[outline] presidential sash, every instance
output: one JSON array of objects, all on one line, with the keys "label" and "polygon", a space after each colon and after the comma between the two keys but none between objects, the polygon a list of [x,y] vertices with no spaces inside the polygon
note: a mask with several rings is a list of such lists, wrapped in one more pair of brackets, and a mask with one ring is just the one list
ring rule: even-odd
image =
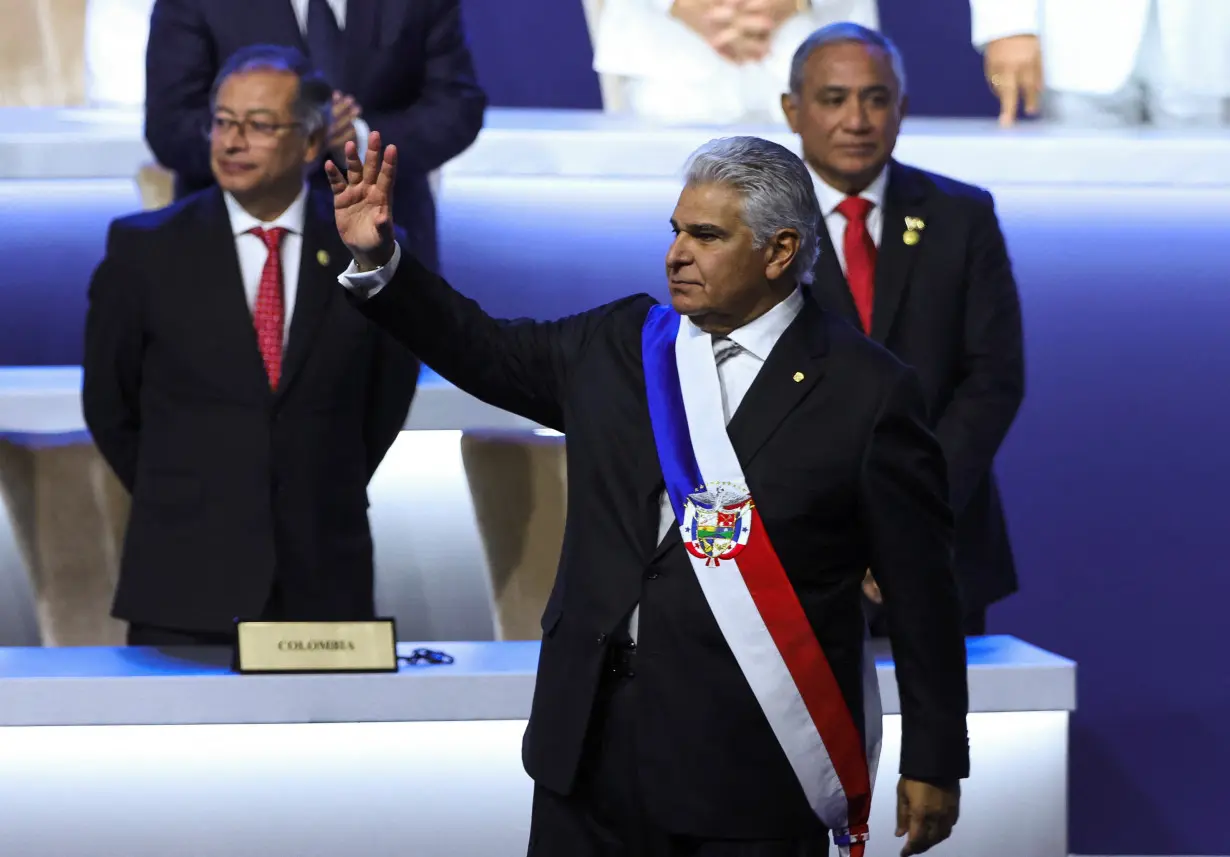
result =
[{"label": "presidential sash", "polygon": [[868,834],[868,822],[882,728],[878,686],[873,657],[864,657],[863,686],[866,743],[861,736],[809,621],[764,528],[728,434],[711,337],[696,330],[668,306],[654,306],[646,318],[642,333],[643,360],[649,410],[667,493],[682,530],[683,541],[709,607],[817,816],[830,830],[842,857],[862,857]]}]

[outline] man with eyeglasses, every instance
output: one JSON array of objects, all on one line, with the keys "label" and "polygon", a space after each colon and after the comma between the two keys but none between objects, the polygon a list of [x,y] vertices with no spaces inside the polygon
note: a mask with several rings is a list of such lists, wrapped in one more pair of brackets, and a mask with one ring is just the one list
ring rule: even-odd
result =
[{"label": "man with eyeglasses", "polygon": [[336,278],[350,259],[335,230],[330,195],[309,190],[308,175],[318,170],[329,123],[332,88],[295,49],[254,45],[230,58],[213,83],[208,145],[215,184],[164,209],[119,219],[110,226],[106,255],[91,281],[85,347],[83,404],[86,421],[98,448],[133,497],[113,613],[128,622],[130,645],[230,644],[236,619],[347,620],[373,617],[373,553],[367,514],[366,484],[404,424],[416,384],[419,361],[358,313],[337,291]]},{"label": "man with eyeglasses", "polygon": [[[176,174],[177,196],[201,189],[213,182],[207,152],[198,135],[208,121],[208,87],[221,63],[236,51],[253,43],[274,43],[301,49],[331,86],[332,119],[325,133],[326,154],[339,159],[346,140],[365,140],[369,130],[379,131],[408,156],[399,177],[398,208],[393,214],[417,256],[434,269],[438,266],[436,211],[429,176],[473,144],[482,126],[487,98],[477,82],[462,23],[460,0],[421,0],[397,2],[361,0],[153,0],[145,60],[145,137],[159,163]],[[315,171],[313,181],[322,191],[328,188],[322,171]]]}]

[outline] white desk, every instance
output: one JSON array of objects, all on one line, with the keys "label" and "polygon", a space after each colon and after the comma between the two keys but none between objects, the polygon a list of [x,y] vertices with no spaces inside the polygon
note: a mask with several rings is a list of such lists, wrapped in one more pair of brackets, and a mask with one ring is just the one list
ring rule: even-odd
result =
[{"label": "white desk", "polygon": [[[538,643],[429,643],[457,658],[454,665],[403,667],[399,674],[311,676],[235,676],[223,665],[225,653],[138,649],[0,649],[0,851],[28,857],[333,857],[344,854],[412,854],[416,857],[523,857],[525,850],[532,787],[520,764],[520,743],[533,689]],[[969,641],[971,773],[956,834],[936,857],[1066,857],[1067,721],[1075,705],[1075,664],[1010,637],[987,637]],[[867,857],[891,857],[901,848],[892,835],[900,730],[895,679],[888,659],[878,661],[885,716],[885,741],[871,820],[873,836]]]},{"label": "white desk", "polygon": [[[981,185],[1026,184],[1174,186],[1183,187],[1225,186],[1230,180],[1226,154],[1230,142],[1223,131],[1173,131],[1158,129],[1076,129],[1031,122],[1012,130],[999,129],[993,120],[914,118],[905,121],[896,154],[900,160]],[[444,177],[496,177],[677,178],[688,154],[707,139],[736,134],[755,134],[797,149],[796,139],[783,127],[714,127],[664,126],[595,111],[495,109],[488,110],[483,129],[474,145],[443,168]],[[131,179],[152,158],[143,140],[141,111],[0,108],[0,179]]]}]

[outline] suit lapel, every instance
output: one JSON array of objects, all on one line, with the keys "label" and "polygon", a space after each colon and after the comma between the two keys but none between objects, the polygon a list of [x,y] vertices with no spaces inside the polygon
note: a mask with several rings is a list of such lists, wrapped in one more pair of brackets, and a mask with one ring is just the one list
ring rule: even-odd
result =
[{"label": "suit lapel", "polygon": [[848,283],[842,270],[830,235],[823,219],[820,224],[819,235],[821,250],[814,271],[814,280],[811,288],[822,307],[850,321],[857,328],[861,328],[861,322]]},{"label": "suit lapel", "polygon": [[827,338],[821,311],[806,299],[799,314],[777,342],[733,416],[727,428],[728,434],[745,474],[755,456],[790,413],[807,395],[822,375],[824,354],[827,350]]},{"label": "suit lapel", "polygon": [[204,195],[198,212],[199,219],[184,236],[185,247],[182,258],[194,260],[189,269],[195,282],[187,296],[189,303],[185,309],[207,334],[213,351],[212,358],[221,375],[251,388],[255,394],[269,395],[268,382],[245,292],[233,234],[221,192],[215,188]]},{"label": "suit lapel", "polygon": [[345,266],[348,256],[333,225],[332,207],[324,193],[314,192],[309,195],[305,209],[304,228],[296,296],[284,357],[278,395],[284,395],[306,363],[316,331],[326,314],[328,306],[339,286],[336,277]]},{"label": "suit lapel", "polygon": [[926,221],[926,192],[914,171],[893,161],[890,166],[884,205],[881,238],[876,264],[871,338],[882,344],[887,340],[905,292],[908,288],[911,269],[920,251],[921,243],[907,244],[905,238],[908,218]]}]

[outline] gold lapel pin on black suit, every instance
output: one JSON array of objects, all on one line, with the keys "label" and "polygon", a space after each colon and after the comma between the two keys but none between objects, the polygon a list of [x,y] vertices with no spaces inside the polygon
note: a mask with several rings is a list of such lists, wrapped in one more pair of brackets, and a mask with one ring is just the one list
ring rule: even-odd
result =
[{"label": "gold lapel pin on black suit", "polygon": [[322,249],[317,252],[316,259],[321,266],[327,267],[330,262],[330,257],[327,251]]},{"label": "gold lapel pin on black suit", "polygon": [[903,242],[908,246],[913,246],[919,243],[921,239],[921,232],[925,227],[925,223],[921,218],[910,216],[905,217],[906,232],[903,235]]},{"label": "gold lapel pin on black suit", "polygon": [[801,382],[804,378],[804,374],[801,372],[797,372],[793,374],[793,379],[796,383]]}]

